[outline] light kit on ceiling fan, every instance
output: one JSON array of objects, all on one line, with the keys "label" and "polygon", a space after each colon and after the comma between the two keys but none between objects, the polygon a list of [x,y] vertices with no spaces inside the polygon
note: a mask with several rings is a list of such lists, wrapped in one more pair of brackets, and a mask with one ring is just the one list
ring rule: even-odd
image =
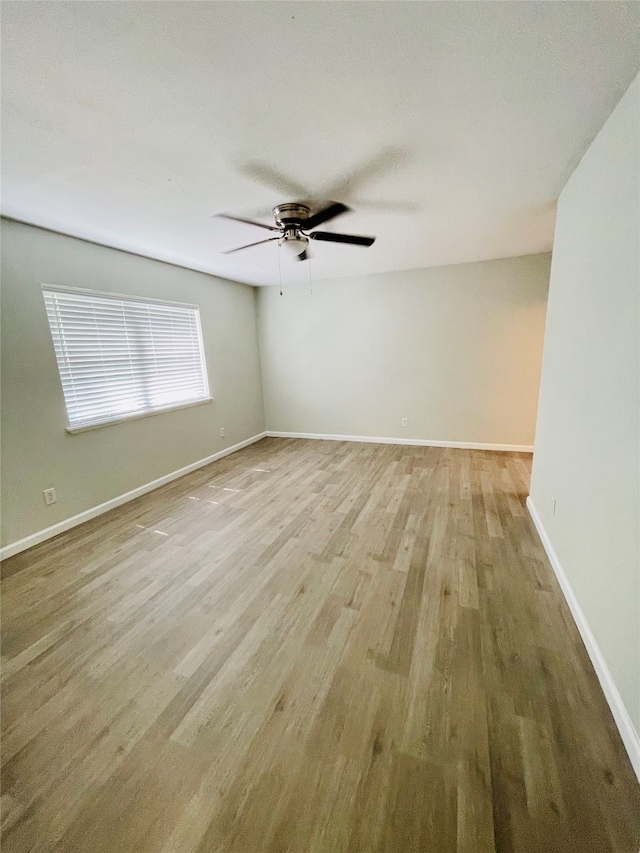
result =
[{"label": "light kit on ceiling fan", "polygon": [[280,247],[288,254],[292,257],[299,259],[299,256],[306,252],[308,245],[308,238],[300,233],[291,232],[285,234],[278,242]]}]

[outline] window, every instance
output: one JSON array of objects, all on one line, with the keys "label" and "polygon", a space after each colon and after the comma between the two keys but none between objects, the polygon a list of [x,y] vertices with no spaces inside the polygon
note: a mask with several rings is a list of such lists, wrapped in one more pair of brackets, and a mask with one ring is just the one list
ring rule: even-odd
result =
[{"label": "window", "polygon": [[43,292],[68,414],[68,431],[73,432],[125,419],[210,400],[198,306],[132,298],[120,295],[44,285]]}]

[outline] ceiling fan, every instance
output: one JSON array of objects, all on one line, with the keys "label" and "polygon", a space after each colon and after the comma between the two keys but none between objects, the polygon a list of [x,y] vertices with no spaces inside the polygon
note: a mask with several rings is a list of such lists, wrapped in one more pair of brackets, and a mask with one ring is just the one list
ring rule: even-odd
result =
[{"label": "ceiling fan", "polygon": [[298,261],[304,261],[309,257],[308,248],[310,239],[322,241],[356,245],[367,247],[374,243],[375,237],[369,237],[313,230],[320,225],[350,210],[346,205],[336,202],[330,202],[324,207],[313,214],[309,206],[299,202],[280,204],[272,209],[276,225],[267,225],[261,222],[225,214],[217,214],[220,217],[257,226],[279,234],[276,236],[241,246],[222,253],[229,254],[254,246],[276,241]]}]

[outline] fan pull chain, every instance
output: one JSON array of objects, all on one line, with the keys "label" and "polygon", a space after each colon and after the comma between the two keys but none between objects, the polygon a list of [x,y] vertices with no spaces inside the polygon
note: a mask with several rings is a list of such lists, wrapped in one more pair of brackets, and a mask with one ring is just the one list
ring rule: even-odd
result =
[{"label": "fan pull chain", "polygon": [[312,282],[311,265],[310,256],[308,256],[307,259],[309,273],[309,277],[310,295],[313,296]]},{"label": "fan pull chain", "polygon": [[280,296],[283,296],[282,282],[281,267],[281,251],[279,243],[277,245],[278,261],[279,281],[279,285],[280,291],[279,289]]}]

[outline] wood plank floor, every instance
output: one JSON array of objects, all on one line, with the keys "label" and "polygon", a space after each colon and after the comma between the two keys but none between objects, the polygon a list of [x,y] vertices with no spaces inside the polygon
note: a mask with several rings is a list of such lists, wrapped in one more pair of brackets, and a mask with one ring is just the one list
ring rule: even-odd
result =
[{"label": "wood plank floor", "polygon": [[584,648],[526,512],[530,458],[519,454],[269,438],[5,562],[3,586],[3,853],[411,853],[637,853],[640,842],[640,791]]}]

